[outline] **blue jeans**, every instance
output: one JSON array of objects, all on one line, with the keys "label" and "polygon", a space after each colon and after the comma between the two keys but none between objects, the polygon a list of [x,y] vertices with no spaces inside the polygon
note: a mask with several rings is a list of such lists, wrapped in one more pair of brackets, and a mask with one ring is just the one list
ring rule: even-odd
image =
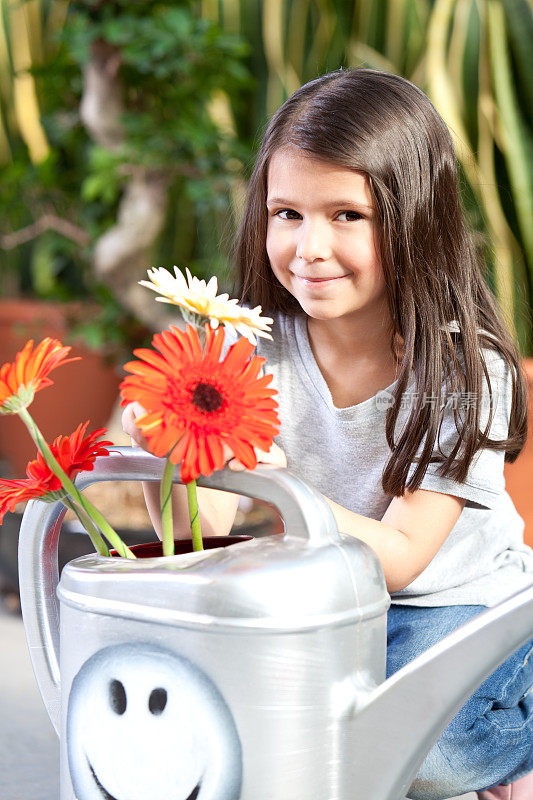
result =
[{"label": "blue jeans", "polygon": [[[448,725],[426,757],[407,795],[414,800],[444,800],[453,796],[513,782],[533,770],[533,639],[509,658],[491,675],[486,679]],[[392,604],[388,614],[387,657],[387,678],[391,675],[475,615],[485,610],[484,606],[451,606],[434,608],[396,605]]]}]

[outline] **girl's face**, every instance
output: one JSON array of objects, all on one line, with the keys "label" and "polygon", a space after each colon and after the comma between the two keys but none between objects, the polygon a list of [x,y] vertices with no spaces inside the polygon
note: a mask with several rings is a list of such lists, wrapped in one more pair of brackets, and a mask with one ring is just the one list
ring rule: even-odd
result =
[{"label": "girl's face", "polygon": [[303,155],[301,151],[289,147],[275,152],[269,165],[267,202],[268,220],[266,247],[271,267],[278,280],[297,300],[307,315],[320,320],[367,318],[382,318],[386,296],[385,281],[376,244],[374,215],[367,177],[362,173]]}]

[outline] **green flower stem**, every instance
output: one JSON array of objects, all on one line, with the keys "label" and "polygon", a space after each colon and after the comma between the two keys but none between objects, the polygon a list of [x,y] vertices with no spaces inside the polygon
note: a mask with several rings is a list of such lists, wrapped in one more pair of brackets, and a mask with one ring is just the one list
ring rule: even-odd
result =
[{"label": "green flower stem", "polygon": [[192,535],[193,549],[195,551],[204,550],[203,546],[200,523],[196,487],[196,481],[194,480],[186,484],[187,488],[188,501]]},{"label": "green flower stem", "polygon": [[95,549],[99,555],[109,557],[109,551],[104,540],[92,522],[88,514],[73,501],[69,498],[65,498],[64,503],[68,508],[74,512],[89,536]]},{"label": "green flower stem", "polygon": [[70,494],[72,498],[87,514],[94,523],[98,526],[105,537],[121,556],[132,559],[136,558],[132,552],[122,541],[118,535],[99,511],[88,499],[84,497],[62,469],[53,455],[45,439],[37,426],[28,411],[24,408],[17,413],[26,426],[33,440],[40,451],[48,467],[61,481],[64,489]]},{"label": "green flower stem", "polygon": [[168,457],[167,459],[160,486],[161,517],[162,525],[162,539],[163,555],[166,556],[174,555],[174,534],[173,527],[172,496],[173,478],[175,466]]}]

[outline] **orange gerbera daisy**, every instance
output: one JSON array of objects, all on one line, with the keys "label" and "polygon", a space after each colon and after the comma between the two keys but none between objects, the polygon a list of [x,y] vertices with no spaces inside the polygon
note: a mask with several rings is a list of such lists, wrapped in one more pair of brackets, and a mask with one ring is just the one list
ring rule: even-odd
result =
[{"label": "orange gerbera daisy", "polygon": [[[54,501],[65,495],[61,482],[52,472],[44,460],[42,455],[39,451],[35,460],[29,462],[26,470],[27,478],[19,480],[0,480],[0,525],[6,512],[14,510],[17,504],[38,497],[45,500]],[[50,447],[52,453],[67,476],[72,480],[81,470],[92,471],[96,457],[109,455],[108,447],[113,443],[109,441],[95,441],[108,431],[104,428],[98,429],[85,437],[86,430],[89,422],[82,424],[69,436],[58,436]]]},{"label": "orange gerbera daisy", "polygon": [[29,340],[21,351],[17,354],[13,363],[6,363],[0,369],[0,414],[13,414],[30,405],[36,392],[43,388],[49,386],[53,383],[47,376],[52,370],[61,365],[78,358],[66,358],[72,348],[62,346],[60,341],[47,337],[33,349],[33,340]]},{"label": "orange gerbera daisy", "polygon": [[206,345],[203,351],[196,329],[188,324],[185,333],[174,326],[153,338],[154,350],[142,349],[133,351],[140,360],[127,363],[124,368],[132,374],[124,379],[120,387],[123,404],[137,400],[148,412],[136,421],[146,438],[151,452],[158,457],[169,457],[173,464],[181,463],[181,479],[186,484],[201,475],[207,476],[224,466],[223,444],[227,444],[237,458],[250,470],[258,464],[254,447],[268,451],[279,428],[279,420],[276,413],[277,403],[273,398],[277,391],[268,387],[273,375],[257,377],[265,358],[256,356],[250,358],[254,347],[244,336],[230,347],[224,359],[220,360],[225,335],[222,327],[215,331],[206,323]]}]

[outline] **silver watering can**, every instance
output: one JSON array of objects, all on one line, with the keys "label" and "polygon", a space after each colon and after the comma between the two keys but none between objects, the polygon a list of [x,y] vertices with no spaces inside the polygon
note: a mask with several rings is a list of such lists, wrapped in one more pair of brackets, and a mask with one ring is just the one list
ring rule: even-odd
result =
[{"label": "silver watering can", "polygon": [[[48,713],[61,741],[60,800],[402,800],[428,751],[449,721],[488,674],[533,635],[533,587],[480,614],[385,681],[386,616],[390,601],[378,560],[366,544],[338,532],[332,511],[319,493],[288,470],[259,467],[254,471],[236,472],[226,469],[197,482],[202,486],[230,491],[272,503],[284,518],[285,533],[182,556],[127,561],[91,555],[75,559],[64,568],[58,588],[57,545],[64,507],[33,500],[26,510],[20,533],[20,582],[23,617],[34,670]],[[95,470],[78,476],[79,488],[107,480],[160,480],[163,462],[137,450],[118,448],[118,453],[97,461]]]}]

